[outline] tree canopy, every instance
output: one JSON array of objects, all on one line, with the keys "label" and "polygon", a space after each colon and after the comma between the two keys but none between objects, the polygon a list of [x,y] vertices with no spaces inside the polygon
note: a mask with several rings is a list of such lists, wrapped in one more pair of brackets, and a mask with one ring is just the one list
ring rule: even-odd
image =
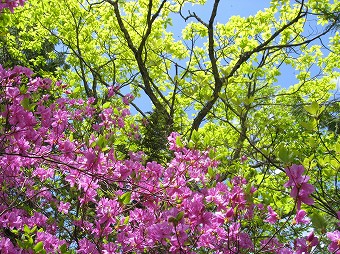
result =
[{"label": "tree canopy", "polygon": [[[337,1],[317,0],[303,1],[273,0],[266,8],[249,17],[231,16],[227,23],[220,23],[217,17],[226,8],[220,1],[178,0],[88,1],[65,0],[56,2],[44,0],[30,0],[22,7],[24,1],[3,3],[0,19],[1,66],[0,169],[1,176],[0,245],[10,253],[21,250],[28,252],[97,253],[339,253],[340,186],[338,180],[340,165],[338,76],[340,47],[339,20],[340,5]],[[175,36],[174,26],[180,22],[184,24],[180,39]],[[195,10],[198,5],[204,6],[205,16]],[[145,103],[150,103],[153,109],[145,109]]]}]

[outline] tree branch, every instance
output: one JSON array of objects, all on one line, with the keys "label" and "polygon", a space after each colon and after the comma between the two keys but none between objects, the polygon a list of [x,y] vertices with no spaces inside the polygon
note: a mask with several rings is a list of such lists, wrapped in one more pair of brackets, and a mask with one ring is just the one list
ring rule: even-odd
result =
[{"label": "tree branch", "polygon": [[276,38],[286,29],[296,23],[302,18],[306,16],[306,12],[303,12],[303,1],[301,7],[296,17],[276,31],[271,37],[261,44],[256,47],[252,50],[245,52],[241,54],[238,60],[231,70],[229,74],[221,79],[219,76],[219,71],[216,63],[217,61],[214,54],[213,25],[214,20],[216,13],[219,0],[215,0],[213,10],[209,22],[208,28],[209,44],[208,48],[210,61],[212,66],[212,70],[215,82],[215,86],[211,100],[208,101],[198,113],[194,120],[191,128],[191,132],[198,129],[203,120],[212,108],[215,103],[219,97],[219,94],[224,83],[227,85],[228,79],[233,76],[243,63],[250,59],[251,56],[256,53],[270,49],[276,48],[280,48],[298,46],[310,43],[310,41],[308,40],[298,44],[292,45],[280,45],[266,46],[269,44]]},{"label": "tree branch", "polygon": [[130,35],[125,26],[122,19],[118,5],[118,1],[105,0],[114,7],[114,12],[116,16],[119,26],[130,49],[134,54],[136,60],[141,74],[144,85],[144,87],[142,88],[151,100],[153,104],[157,109],[166,114],[168,119],[170,119],[170,116],[164,106],[159,100],[153,91],[151,86],[152,84],[152,80],[142,58],[142,52],[145,46],[146,41],[151,32],[151,27],[153,23],[158,16],[166,1],[167,0],[163,0],[159,8],[155,14],[151,18],[151,10],[150,1],[152,5],[152,1],[150,0],[149,5],[148,15],[149,19],[147,31],[143,37],[141,42],[138,48],[134,45]]}]

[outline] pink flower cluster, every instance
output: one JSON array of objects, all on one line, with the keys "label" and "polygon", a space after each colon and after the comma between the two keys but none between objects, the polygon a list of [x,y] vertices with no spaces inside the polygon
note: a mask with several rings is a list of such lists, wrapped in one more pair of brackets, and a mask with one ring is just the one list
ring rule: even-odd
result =
[{"label": "pink flower cluster", "polygon": [[4,0],[6,1],[1,1],[0,4],[0,12],[4,9],[9,9],[12,13],[14,12],[14,8],[18,7],[19,6],[23,6],[26,1],[27,0]]},{"label": "pink flower cluster", "polygon": [[285,170],[286,173],[289,178],[289,182],[288,180],[284,185],[284,187],[293,187],[290,193],[291,197],[295,198],[297,202],[297,206],[298,210],[300,210],[302,202],[308,205],[313,205],[314,201],[310,196],[314,191],[315,190],[314,186],[308,183],[310,177],[305,175],[302,175],[304,171],[304,167],[301,165],[297,165],[293,164],[293,165]]},{"label": "pink flower cluster", "polygon": [[340,254],[340,231],[338,230],[337,230],[333,232],[329,232],[328,231],[327,236],[331,241],[330,245],[329,245],[328,249],[331,253]]},{"label": "pink flower cluster", "polygon": [[[266,206],[254,201],[255,187],[240,175],[225,182],[218,182],[216,175],[218,162],[211,159],[208,152],[191,149],[178,145],[179,133],[172,133],[168,139],[173,158],[167,165],[161,165],[156,162],[145,162],[143,151],[137,151],[122,155],[116,147],[115,140],[119,137],[129,137],[128,133],[139,132],[135,125],[126,124],[129,113],[126,102],[110,96],[111,106],[94,105],[91,100],[68,98],[59,82],[55,84],[49,79],[33,78],[30,70],[21,66],[8,71],[0,66],[0,125],[0,211],[0,247],[3,253],[32,253],[34,246],[42,242],[46,252],[53,253],[66,249],[74,249],[78,253],[238,253],[262,251],[274,253],[306,253],[319,243],[313,233],[307,237],[296,239],[294,243],[281,242],[273,235],[253,229],[253,224],[270,228],[281,220],[272,206]],[[303,166],[294,165],[286,170],[289,180],[284,186],[293,188],[291,195],[299,204],[294,224],[309,224],[305,211],[300,209],[301,202],[309,205],[313,203],[309,196],[314,189],[308,182],[309,178],[303,175]],[[337,232],[327,234],[334,243],[337,238]],[[329,249],[335,249],[333,242]]]}]

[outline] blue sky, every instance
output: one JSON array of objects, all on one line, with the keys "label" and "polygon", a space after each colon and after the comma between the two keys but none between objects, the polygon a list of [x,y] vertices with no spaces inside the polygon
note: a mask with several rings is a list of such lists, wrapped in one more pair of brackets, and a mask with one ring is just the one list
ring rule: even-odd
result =
[{"label": "blue sky", "polygon": [[[227,23],[230,17],[235,16],[247,17],[255,14],[259,11],[270,7],[270,0],[221,0],[219,6],[216,18],[216,23]],[[208,23],[213,6],[214,2],[213,0],[207,0],[207,2],[204,6],[200,5],[191,5],[187,4],[184,13],[187,14],[189,9],[192,13],[194,11],[204,21]],[[296,83],[295,75],[297,74],[293,68],[289,66],[282,65],[280,70],[283,75],[278,78],[278,84],[283,87],[287,88],[292,85]],[[181,35],[181,30],[185,27],[185,23],[182,19],[178,19],[174,18],[173,23],[173,27],[169,28],[169,30],[173,31],[176,37],[175,39],[180,39]]]},{"label": "blue sky", "polygon": [[[243,17],[247,17],[255,14],[260,10],[270,7],[270,1],[268,0],[221,0],[219,6],[216,18],[216,22],[223,23],[227,23],[230,17],[237,15]],[[204,22],[208,23],[213,6],[214,0],[207,0],[207,2],[204,6],[200,5],[196,5],[186,4],[182,12],[184,16],[188,14],[188,10],[197,14]],[[185,26],[186,24],[182,18],[177,15],[172,17],[173,19],[173,26],[168,28],[167,30],[172,31],[178,37],[177,40],[181,35],[181,31]],[[186,22],[194,21],[191,19]]]},{"label": "blue sky", "polygon": [[[216,22],[223,23],[227,23],[230,17],[237,15],[243,17],[247,17],[251,15],[255,15],[259,10],[270,7],[270,0],[221,0],[219,5],[218,12],[216,18]],[[209,20],[210,16],[213,6],[214,0],[207,0],[207,2],[204,6],[200,5],[195,5],[187,4],[183,11],[183,15],[188,14],[188,10],[195,13],[206,22],[210,21]],[[182,29],[187,25],[179,15],[172,16],[173,20],[173,26],[169,26],[166,30],[174,33],[175,40],[181,40]],[[152,111],[151,104],[147,97],[142,95],[140,98],[136,98],[135,101],[137,105],[141,106],[143,111]],[[132,112],[135,113],[135,109],[131,108]],[[196,21],[194,20],[188,20],[187,23],[191,21]]]},{"label": "blue sky", "polygon": [[[268,0],[221,0],[220,2],[216,20],[221,23],[226,23],[231,16],[235,15],[239,15],[245,17],[256,14],[260,10],[262,10],[270,6],[270,1]],[[192,8],[189,9],[197,9],[196,13],[201,17],[206,17],[206,20],[208,20],[210,14],[213,6],[214,0],[207,0],[207,4],[204,7],[196,5]]]},{"label": "blue sky", "polygon": [[[219,23],[227,23],[230,17],[236,15],[243,17],[247,17],[251,15],[255,15],[259,10],[263,10],[270,6],[270,0],[221,0],[219,6],[217,15],[215,20]],[[214,0],[207,0],[207,2],[204,6],[198,5],[186,4],[182,12],[184,16],[188,14],[188,10],[197,14],[204,22],[208,23],[213,6]],[[295,76],[298,72],[296,70],[289,66],[282,65],[280,69],[281,74],[278,78],[277,85],[286,88],[296,84],[297,80]],[[173,25],[168,27],[167,30],[173,32],[175,40],[181,40],[182,29],[186,26],[186,22],[178,15],[172,15]],[[144,111],[151,111],[151,102],[145,99],[148,97],[142,95],[142,98],[136,98],[135,101]],[[193,19],[189,19],[187,23],[191,21],[197,21]],[[313,27],[317,24],[312,24]]]}]

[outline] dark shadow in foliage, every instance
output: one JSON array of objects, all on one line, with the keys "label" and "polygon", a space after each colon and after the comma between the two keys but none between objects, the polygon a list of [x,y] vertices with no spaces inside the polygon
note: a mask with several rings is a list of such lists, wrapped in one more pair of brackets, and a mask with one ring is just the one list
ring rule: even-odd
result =
[{"label": "dark shadow in foliage", "polygon": [[143,136],[140,143],[141,148],[147,156],[147,161],[155,161],[162,164],[168,162],[172,155],[171,151],[169,151],[168,146],[168,139],[167,139],[171,132],[175,131],[172,122],[170,124],[166,114],[156,109],[152,112],[149,112],[148,122],[145,127],[143,132]]},{"label": "dark shadow in foliage", "polygon": [[321,128],[326,128],[328,132],[329,131],[334,133],[335,135],[339,135],[340,133],[340,102],[338,101],[333,101],[326,105],[325,109],[320,116],[320,124]]},{"label": "dark shadow in foliage", "polygon": [[[66,54],[62,52],[56,52],[55,49],[56,44],[53,42],[47,40],[43,41],[41,49],[36,51],[28,49],[21,49],[20,36],[20,32],[21,30],[15,27],[12,27],[7,30],[9,34],[15,37],[15,41],[18,49],[20,50],[23,55],[25,59],[21,59],[13,54],[10,49],[11,46],[7,44],[6,39],[0,35],[0,62],[4,68],[12,68],[15,66],[25,66],[30,68],[39,76],[43,76],[44,72],[55,73],[58,67],[59,67],[65,70],[69,69],[71,67],[65,63]],[[39,58],[37,57],[42,57],[46,60],[44,62],[34,65],[29,61]],[[56,57],[52,59],[49,54],[55,50]]]},{"label": "dark shadow in foliage", "polygon": [[[321,113],[318,117],[319,123],[319,128],[328,132],[332,132],[336,135],[340,135],[340,103],[338,99],[334,100],[333,100],[319,106],[325,106],[324,110]],[[294,103],[295,103],[292,107],[292,113],[295,117],[297,119],[301,122],[305,121],[309,121],[311,117],[309,113],[303,107],[307,105],[302,98],[297,97]]]}]

